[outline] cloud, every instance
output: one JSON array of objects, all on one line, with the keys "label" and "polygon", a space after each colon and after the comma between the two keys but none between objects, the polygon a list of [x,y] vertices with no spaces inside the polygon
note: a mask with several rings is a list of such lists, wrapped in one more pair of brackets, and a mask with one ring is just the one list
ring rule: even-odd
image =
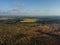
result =
[{"label": "cloud", "polygon": [[45,15],[48,16],[52,15],[50,16],[55,15],[60,15],[60,10],[22,10],[16,9],[12,9],[10,10],[0,10],[0,15],[32,15],[32,16],[36,15],[45,16]]},{"label": "cloud", "polygon": [[19,9],[19,10],[23,9],[25,4],[20,2],[15,1],[13,4],[14,9]]},{"label": "cloud", "polygon": [[24,5],[24,3],[21,3],[15,2],[14,1],[13,8],[9,10],[4,10],[0,9],[0,15],[22,15],[23,13],[22,12]]},{"label": "cloud", "polygon": [[46,16],[53,15],[60,15],[60,10],[27,10],[29,11],[24,11],[23,14],[28,15],[41,15],[43,16],[48,15]]}]

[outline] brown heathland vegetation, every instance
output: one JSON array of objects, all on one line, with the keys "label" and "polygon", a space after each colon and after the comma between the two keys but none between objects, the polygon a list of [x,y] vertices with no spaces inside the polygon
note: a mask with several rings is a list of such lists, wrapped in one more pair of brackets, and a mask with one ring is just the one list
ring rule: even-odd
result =
[{"label": "brown heathland vegetation", "polygon": [[[53,36],[50,36],[46,34],[45,33],[49,33],[57,35],[59,35],[58,32],[54,32],[59,29],[59,25],[54,25],[56,24],[52,25],[48,24],[46,25],[42,25],[36,26],[38,25],[30,25],[29,23],[27,27],[27,25],[15,24],[14,25],[8,24],[4,24],[4,26],[0,25],[0,45],[60,45],[60,40],[52,37]],[[43,31],[44,33],[42,33]]]}]

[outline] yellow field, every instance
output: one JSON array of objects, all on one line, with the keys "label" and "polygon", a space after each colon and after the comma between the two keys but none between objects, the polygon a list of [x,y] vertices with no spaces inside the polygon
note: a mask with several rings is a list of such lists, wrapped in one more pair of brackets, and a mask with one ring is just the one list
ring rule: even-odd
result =
[{"label": "yellow field", "polygon": [[19,22],[36,22],[38,20],[34,19],[22,19],[24,20]]}]

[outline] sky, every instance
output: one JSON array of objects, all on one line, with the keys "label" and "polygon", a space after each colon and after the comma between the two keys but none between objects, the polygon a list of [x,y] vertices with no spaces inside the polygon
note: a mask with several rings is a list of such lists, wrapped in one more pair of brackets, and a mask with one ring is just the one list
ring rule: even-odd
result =
[{"label": "sky", "polygon": [[0,0],[0,15],[25,15],[23,16],[27,15],[30,16],[28,15],[33,16],[37,16],[35,15],[42,16],[51,16],[49,15],[53,16],[57,15],[60,16],[60,0]]}]

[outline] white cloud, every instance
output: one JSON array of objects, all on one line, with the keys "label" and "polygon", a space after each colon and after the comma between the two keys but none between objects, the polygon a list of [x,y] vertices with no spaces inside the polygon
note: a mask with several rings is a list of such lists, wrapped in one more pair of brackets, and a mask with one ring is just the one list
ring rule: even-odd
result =
[{"label": "white cloud", "polygon": [[22,10],[16,9],[13,9],[9,10],[0,10],[0,15],[39,15],[43,16],[48,15],[46,16],[53,15],[60,15],[60,10]]},{"label": "white cloud", "polygon": [[13,4],[14,9],[19,9],[19,10],[23,9],[25,4],[20,2],[15,1]]}]

